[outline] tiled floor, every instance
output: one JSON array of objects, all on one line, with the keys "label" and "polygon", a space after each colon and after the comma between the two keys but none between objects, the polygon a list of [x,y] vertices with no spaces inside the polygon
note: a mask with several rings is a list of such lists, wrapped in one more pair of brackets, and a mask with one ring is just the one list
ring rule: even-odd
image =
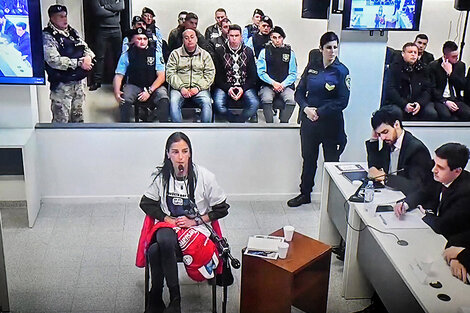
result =
[{"label": "tiled floor", "polygon": [[[34,227],[30,230],[26,225],[25,210],[14,208],[2,209],[4,241],[11,311],[24,313],[57,312],[117,312],[136,313],[144,311],[144,270],[134,267],[136,247],[144,215],[134,200],[116,203],[44,204]],[[270,233],[287,224],[295,226],[297,231],[318,239],[319,209],[318,203],[293,209],[286,206],[284,202],[254,202],[231,202],[230,213],[221,223],[225,235],[228,239],[235,257],[241,258],[241,248],[245,246],[249,235]],[[186,275],[183,267],[179,271],[182,294],[183,313],[211,312],[211,289],[206,283],[194,283]],[[340,297],[342,268],[342,263],[332,256],[328,312],[353,312],[367,306],[368,300],[345,300]],[[235,282],[229,289],[228,312],[238,312],[240,287],[240,270],[234,270]],[[222,291],[218,288],[219,306]],[[292,312],[301,312],[293,307]]]}]

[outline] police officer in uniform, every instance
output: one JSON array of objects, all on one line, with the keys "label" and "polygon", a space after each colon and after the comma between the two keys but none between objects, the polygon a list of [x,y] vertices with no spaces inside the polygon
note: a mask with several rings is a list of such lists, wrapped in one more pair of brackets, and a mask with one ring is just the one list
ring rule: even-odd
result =
[{"label": "police officer in uniform", "polygon": [[243,30],[242,36],[243,42],[246,46],[250,37],[251,38],[253,34],[258,32],[258,26],[262,16],[264,16],[263,10],[256,8],[253,13],[252,20],[253,23],[245,26]]},{"label": "police officer in uniform", "polygon": [[314,185],[314,181],[320,144],[322,144],[324,158],[325,162],[339,161],[339,157],[344,150],[346,143],[346,136],[344,128],[343,110],[347,107],[350,93],[350,83],[349,70],[337,59],[338,45],[339,41],[337,35],[333,32],[327,32],[320,38],[320,47],[321,55],[317,54],[305,68],[295,94],[295,100],[300,105],[301,119],[301,126],[300,130],[303,165],[301,177],[300,194],[287,202],[288,206],[295,207],[311,202],[310,194]]},{"label": "police officer in uniform", "polygon": [[[167,122],[169,113],[169,101],[167,89],[163,85],[165,81],[165,68],[162,55],[157,52],[154,48],[148,45],[149,40],[145,28],[138,28],[130,31],[129,36],[129,41],[131,44],[128,50],[121,55],[115,72],[115,76],[113,82],[114,94],[116,99],[120,105],[121,113],[121,122],[129,122],[131,109],[132,105],[137,101],[145,103],[150,112],[144,110],[149,116],[143,116],[144,121],[148,121],[152,122],[158,119],[161,122]],[[125,76],[127,80],[121,92],[121,88]]]},{"label": "police officer in uniform", "polygon": [[83,122],[83,117],[82,106],[85,100],[85,95],[84,90],[85,84],[84,79],[93,67],[92,59],[94,58],[94,54],[80,37],[77,31],[70,26],[67,21],[67,8],[62,5],[53,5],[48,8],[48,13],[50,20],[47,27],[43,29],[43,37],[45,65],[51,90],[50,96],[51,102],[51,108],[53,117],[52,122],[62,123],[73,122]]},{"label": "police officer in uniform", "polygon": [[297,76],[297,64],[295,54],[289,45],[284,44],[285,33],[281,27],[275,26],[270,34],[271,42],[267,43],[264,49],[260,52],[257,64],[257,69],[258,75],[262,82],[260,93],[261,102],[265,119],[267,123],[273,123],[273,101],[275,97],[281,97],[284,106],[280,111],[280,123],[287,123],[289,120],[295,107],[294,92],[295,88],[294,84]]},{"label": "police officer in uniform", "polygon": [[266,43],[268,43],[270,39],[270,33],[273,26],[273,23],[270,17],[264,15],[259,23],[259,31],[253,34],[248,40],[247,46],[251,48],[255,54],[255,57],[258,58],[259,54],[264,47]]}]

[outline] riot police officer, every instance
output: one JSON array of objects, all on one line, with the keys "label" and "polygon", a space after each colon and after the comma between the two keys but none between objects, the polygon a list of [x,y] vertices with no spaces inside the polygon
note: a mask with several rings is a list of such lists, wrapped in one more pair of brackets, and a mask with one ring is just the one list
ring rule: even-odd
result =
[{"label": "riot police officer", "polygon": [[53,5],[48,8],[48,13],[50,20],[47,26],[43,31],[44,56],[45,66],[50,84],[50,90],[51,108],[53,117],[52,121],[61,123],[74,122],[83,122],[83,117],[82,106],[85,100],[84,85],[84,79],[93,66],[92,60],[95,55],[79,35],[77,31],[68,24],[67,15],[67,8],[62,5]]},{"label": "riot police officer", "polygon": [[286,203],[291,207],[296,207],[311,201],[310,194],[314,185],[314,179],[317,167],[317,162],[320,143],[322,145],[325,162],[339,161],[339,157],[344,150],[347,141],[344,127],[343,110],[347,107],[350,93],[350,83],[349,70],[337,58],[339,40],[335,32],[327,32],[320,38],[320,53],[312,54],[312,58],[303,73],[295,94],[295,100],[300,105],[301,123],[300,131],[301,139],[301,149],[303,161],[300,189],[300,194]]}]

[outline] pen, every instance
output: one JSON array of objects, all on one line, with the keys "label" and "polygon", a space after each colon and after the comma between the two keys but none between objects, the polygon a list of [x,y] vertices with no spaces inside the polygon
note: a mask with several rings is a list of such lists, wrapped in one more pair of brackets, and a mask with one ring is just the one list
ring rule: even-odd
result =
[{"label": "pen", "polygon": [[387,225],[387,223],[383,217],[383,216],[379,214],[379,216],[384,224],[385,225]]}]

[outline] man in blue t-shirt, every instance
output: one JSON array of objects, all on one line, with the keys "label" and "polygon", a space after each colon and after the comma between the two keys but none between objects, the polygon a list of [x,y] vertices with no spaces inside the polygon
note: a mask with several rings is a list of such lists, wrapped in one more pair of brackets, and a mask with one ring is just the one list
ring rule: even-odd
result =
[{"label": "man in blue t-shirt", "polygon": [[[130,116],[130,110],[133,104],[137,101],[143,104],[144,113],[142,117],[143,120],[152,122],[157,120],[161,122],[167,122],[169,113],[169,101],[167,89],[163,85],[165,81],[165,68],[162,55],[148,45],[149,40],[144,28],[138,28],[131,31],[129,35],[130,46],[128,50],[123,53],[120,58],[115,72],[115,76],[113,81],[114,93],[116,99],[120,105],[121,115],[121,122],[129,122]],[[122,87],[124,78],[126,76],[126,82]]]}]

